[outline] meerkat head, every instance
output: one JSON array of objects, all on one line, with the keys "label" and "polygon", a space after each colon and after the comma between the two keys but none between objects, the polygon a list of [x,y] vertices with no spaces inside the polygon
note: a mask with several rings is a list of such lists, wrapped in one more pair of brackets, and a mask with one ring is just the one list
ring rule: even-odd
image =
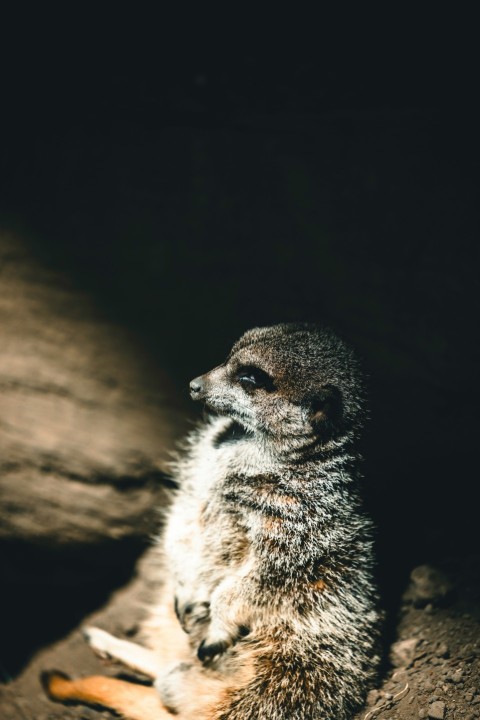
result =
[{"label": "meerkat head", "polygon": [[226,362],[194,380],[190,383],[191,397],[196,400],[202,400],[213,410],[232,418],[249,431],[285,442],[289,439],[317,437],[321,442],[334,439],[356,429],[362,420],[363,388],[357,361],[348,347],[330,331],[309,324],[284,324],[247,331],[235,344]]}]

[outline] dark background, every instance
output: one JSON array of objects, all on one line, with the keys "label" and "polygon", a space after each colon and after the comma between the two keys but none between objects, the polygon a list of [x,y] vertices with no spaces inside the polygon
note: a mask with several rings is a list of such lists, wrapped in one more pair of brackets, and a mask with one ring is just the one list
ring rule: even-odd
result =
[{"label": "dark background", "polygon": [[137,340],[185,393],[188,379],[218,363],[241,332],[254,325],[301,319],[330,324],[348,339],[363,357],[370,378],[371,418],[364,445],[367,500],[379,528],[379,553],[390,586],[415,564],[473,552],[478,532],[478,466],[476,422],[479,402],[477,341],[478,247],[478,59],[473,18],[431,15],[353,17],[347,14],[336,21],[305,16],[260,21],[246,10],[240,19],[231,8],[231,16],[202,17],[187,10],[180,19],[67,11],[4,20],[2,45],[1,214],[3,224],[21,232],[37,256],[68,273],[110,315],[136,332]]}]

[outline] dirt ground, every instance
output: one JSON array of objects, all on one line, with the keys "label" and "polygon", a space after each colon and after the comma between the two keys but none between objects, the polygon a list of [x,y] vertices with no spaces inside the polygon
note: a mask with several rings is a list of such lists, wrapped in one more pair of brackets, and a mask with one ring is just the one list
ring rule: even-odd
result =
[{"label": "dirt ground", "polygon": [[[354,720],[430,718],[434,720],[472,720],[480,717],[480,630],[478,561],[472,559],[468,562],[448,564],[444,573],[425,566],[415,569],[399,609],[394,641],[386,653],[387,658],[376,688],[369,693],[365,707],[358,714]],[[81,634],[81,626],[94,624],[122,637],[135,638],[152,588],[151,576],[152,553],[148,550],[138,563],[136,575],[127,585],[113,594],[106,606],[88,617],[72,632],[58,642],[42,649],[33,657],[18,677],[0,686],[0,717],[4,720],[90,720],[113,717],[111,713],[84,707],[67,707],[50,702],[44,695],[39,682],[39,675],[45,669],[58,668],[72,675],[84,675],[95,673],[118,675],[123,671],[118,667],[101,661],[89,650]]]}]

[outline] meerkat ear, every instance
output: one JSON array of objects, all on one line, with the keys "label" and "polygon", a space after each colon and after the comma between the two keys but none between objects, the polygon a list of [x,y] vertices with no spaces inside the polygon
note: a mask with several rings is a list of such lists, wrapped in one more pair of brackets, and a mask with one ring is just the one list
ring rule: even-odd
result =
[{"label": "meerkat ear", "polygon": [[342,414],[342,397],[338,388],[332,385],[328,385],[321,388],[311,400],[309,420],[314,430],[320,432],[328,426],[336,425],[340,421]]}]

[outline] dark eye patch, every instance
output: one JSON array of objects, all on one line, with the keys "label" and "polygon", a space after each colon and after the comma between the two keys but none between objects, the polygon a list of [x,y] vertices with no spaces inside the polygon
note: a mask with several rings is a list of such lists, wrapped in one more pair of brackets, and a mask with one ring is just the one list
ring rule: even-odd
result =
[{"label": "dark eye patch", "polygon": [[243,388],[247,390],[264,389],[270,392],[276,389],[272,377],[267,373],[258,367],[249,365],[239,367],[236,373],[236,379]]}]

